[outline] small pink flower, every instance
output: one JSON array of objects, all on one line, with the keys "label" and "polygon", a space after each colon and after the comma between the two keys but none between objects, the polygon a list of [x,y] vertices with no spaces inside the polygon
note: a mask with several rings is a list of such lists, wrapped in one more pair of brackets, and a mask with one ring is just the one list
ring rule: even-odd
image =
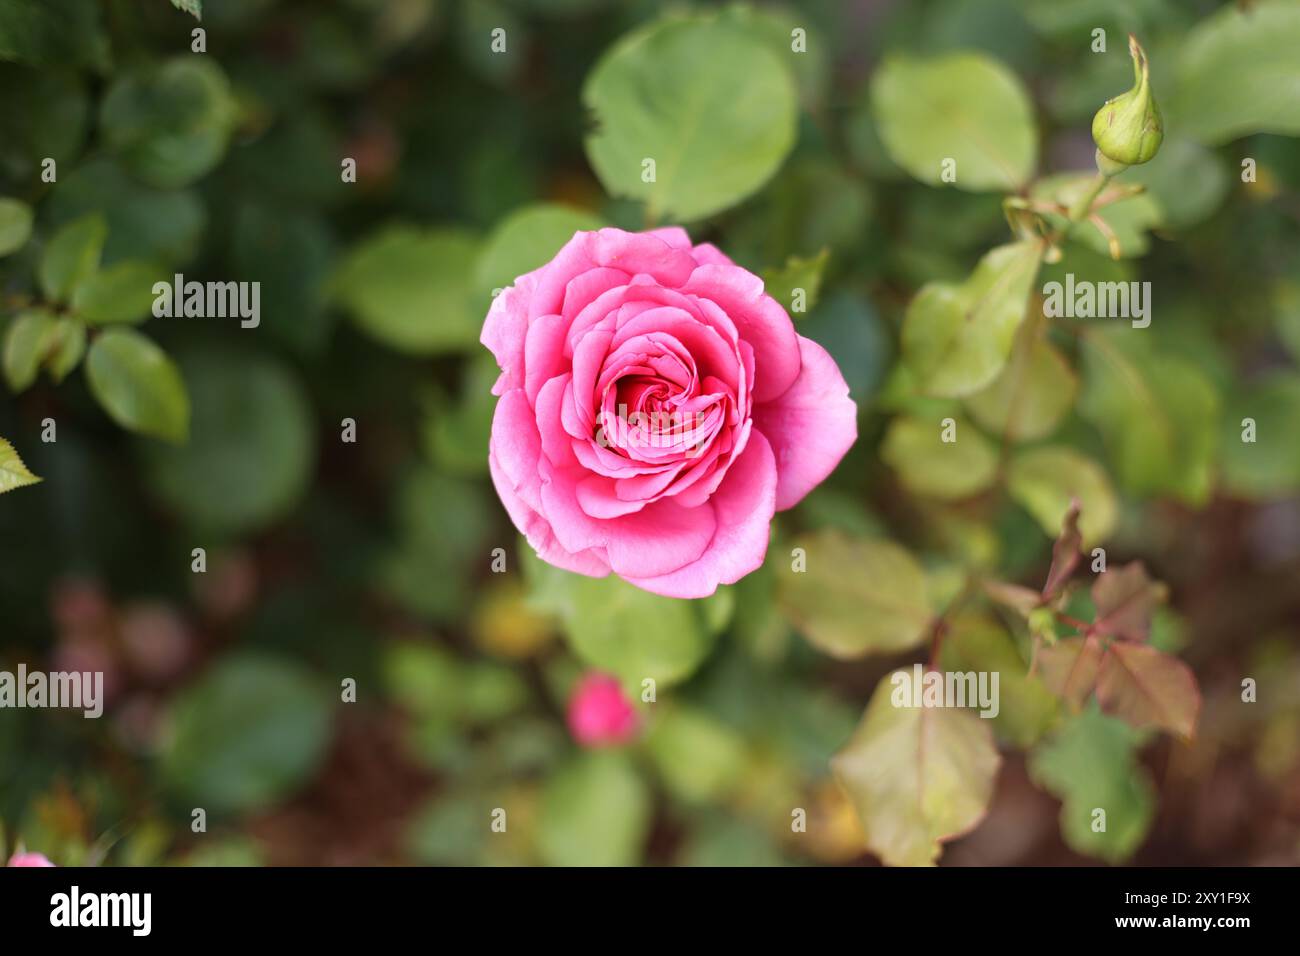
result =
[{"label": "small pink flower", "polygon": [[34,852],[27,853],[16,853],[12,856],[7,865],[9,867],[55,867],[44,855]]},{"label": "small pink flower", "polygon": [[586,675],[579,681],[570,698],[567,717],[570,730],[577,743],[587,747],[598,747],[624,744],[631,740],[638,727],[638,718],[632,704],[615,678],[597,671]]}]

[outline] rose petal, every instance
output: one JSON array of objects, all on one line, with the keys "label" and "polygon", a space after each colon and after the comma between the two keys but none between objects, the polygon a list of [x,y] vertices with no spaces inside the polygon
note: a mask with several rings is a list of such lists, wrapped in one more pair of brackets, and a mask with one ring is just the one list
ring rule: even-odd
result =
[{"label": "rose petal", "polygon": [[499,395],[510,389],[522,387],[524,374],[524,345],[527,329],[527,307],[535,281],[522,276],[514,286],[505,289],[494,298],[481,333],[480,342],[492,352],[503,374],[493,389],[493,393]]},{"label": "rose petal", "polygon": [[700,559],[667,574],[650,577],[627,577],[630,582],[651,592],[675,598],[701,598],[713,594],[719,584],[731,584],[758,568],[766,555],[775,503],[778,477],[772,448],[760,433],[754,431],[744,453],[732,463],[726,478],[710,500],[717,518],[715,535]]},{"label": "rose petal", "polygon": [[524,385],[529,401],[534,401],[544,383],[565,371],[563,360],[563,353],[568,322],[560,315],[539,316],[528,326],[525,339],[525,370]]},{"label": "rose petal", "polygon": [[798,336],[787,313],[774,299],[764,293],[762,280],[739,267],[720,265],[703,265],[695,269],[681,291],[713,301],[732,319],[743,339],[754,349],[755,377],[752,390],[755,402],[767,401],[785,392],[799,375]]},{"label": "rose petal", "polygon": [[669,499],[659,501],[634,514],[603,520],[592,518],[578,504],[576,484],[585,477],[581,472],[556,469],[543,459],[541,463],[542,478],[541,497],[543,508],[561,545],[571,553],[597,548],[605,552],[613,570],[623,576],[655,576],[668,573],[694,561],[703,553],[714,533],[715,525],[712,507],[709,503],[690,509],[683,508]]},{"label": "rose petal", "polygon": [[755,406],[753,412],[754,427],[767,438],[775,454],[779,480],[775,508],[780,511],[792,507],[833,471],[857,437],[857,407],[848,394],[848,387],[835,362],[823,347],[810,339],[798,336],[801,369],[797,379],[789,389],[775,400]]},{"label": "rose petal", "polygon": [[633,275],[641,273],[651,276],[656,282],[671,288],[679,287],[687,280],[697,265],[689,249],[675,248],[662,238],[649,232],[631,233],[615,228],[603,228],[592,235],[591,253],[594,262],[599,266],[616,268]]},{"label": "rose petal", "polygon": [[534,413],[522,389],[514,389],[502,395],[495,410],[490,433],[489,450],[496,458],[512,489],[535,511],[541,511],[540,490],[541,479],[538,473],[538,462],[542,452],[542,445]]},{"label": "rose petal", "polygon": [[539,558],[555,566],[591,577],[604,577],[610,573],[610,568],[598,550],[591,550],[572,553],[563,548],[555,537],[550,525],[542,516],[532,509],[515,493],[510,479],[506,476],[495,455],[489,452],[489,469],[491,478],[503,505],[515,526],[524,536]]}]

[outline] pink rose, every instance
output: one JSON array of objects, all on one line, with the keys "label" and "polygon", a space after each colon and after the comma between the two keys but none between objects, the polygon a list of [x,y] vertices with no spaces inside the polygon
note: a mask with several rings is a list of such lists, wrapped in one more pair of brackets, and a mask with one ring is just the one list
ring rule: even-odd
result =
[{"label": "pink rose", "polygon": [[615,678],[598,672],[593,672],[584,676],[577,684],[570,698],[567,717],[571,734],[579,744],[589,747],[623,744],[632,739],[639,724],[632,704]]},{"label": "pink rose", "polygon": [[34,852],[27,853],[15,853],[10,859],[7,865],[9,867],[55,867],[44,855]]},{"label": "pink rose", "polygon": [[791,508],[832,471],[856,438],[856,407],[835,361],[816,343],[797,334],[786,311],[763,291],[763,282],[708,244],[693,246],[684,229],[673,227],[637,234],[612,228],[576,233],[549,264],[520,277],[495,298],[480,336],[503,370],[492,392],[499,396],[491,433],[489,464],[495,487],[514,523],[545,562],[597,578],[613,572],[640,588],[671,597],[701,598],[757,569],[765,556],[773,512]]}]

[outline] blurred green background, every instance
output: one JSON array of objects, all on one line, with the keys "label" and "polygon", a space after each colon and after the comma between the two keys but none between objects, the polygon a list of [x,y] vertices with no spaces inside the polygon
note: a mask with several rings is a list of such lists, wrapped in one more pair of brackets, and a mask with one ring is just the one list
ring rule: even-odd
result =
[{"label": "blurred green background", "polygon": [[[912,548],[941,604],[972,569],[1038,587],[1050,561],[1051,537],[1015,495],[928,493],[902,438],[882,442],[893,421],[949,408],[909,393],[898,352],[904,310],[926,281],[961,281],[985,252],[1008,239],[1000,192],[925,185],[908,175],[884,145],[871,81],[885,59],[974,51],[1001,63],[1029,94],[1039,174],[1092,170],[1091,114],[1132,82],[1124,34],[1141,36],[1168,124],[1162,155],[1128,177],[1150,189],[1128,220],[1124,261],[1080,241],[1042,275],[1151,280],[1155,313],[1133,361],[1153,382],[1125,398],[1067,335],[1058,342],[1082,384],[1054,439],[1101,465],[1117,511],[1110,560],[1140,560],[1171,589],[1152,638],[1192,666],[1205,700],[1194,744],[1132,729],[1091,709],[1074,716],[1036,685],[997,732],[1004,760],[983,824],[946,847],[944,864],[1271,864],[1300,862],[1300,228],[1299,6],[1281,2],[1274,27],[1205,26],[1225,5],[1194,0],[935,0],[784,3],[724,14],[763,44],[798,93],[794,141],[743,196],[709,182],[704,204],[669,198],[662,213],[781,288],[812,281],[814,304],[797,326],[834,354],[861,408],[860,440],[828,483],[779,521],[768,567],[705,602],[675,602],[540,567],[520,544],[486,477],[495,365],[476,339],[493,290],[547,259],[576,228],[644,226],[647,208],[595,174],[583,140],[598,125],[583,97],[590,70],[618,39],[663,15],[667,5],[635,0],[208,0],[199,20],[166,0],[0,0],[0,192],[32,212],[4,210],[0,264],[0,339],[44,296],[39,271],[59,230],[97,214],[105,227],[102,270],[143,262],[161,276],[261,282],[261,326],[224,319],[151,318],[138,328],[177,364],[186,396],[168,409],[108,415],[79,368],[57,385],[48,373],[0,401],[0,432],[44,482],[0,496],[0,667],[104,670],[109,704],[100,721],[54,711],[0,711],[0,851],[22,844],[62,864],[810,864],[876,860],[827,762],[849,737],[881,675],[923,657],[923,649],[836,659],[812,647],[774,580],[792,537],[834,528],[858,541],[886,535]],[[624,679],[644,726],[629,745],[589,752],[572,741],[564,717],[574,680],[593,667]],[[1289,89],[1268,115],[1245,115],[1215,77],[1252,67],[1250,92]],[[996,644],[1007,673],[1028,667],[1028,635],[1001,620]],[[1099,804],[1118,822],[1098,838],[1074,811]],[[1142,424],[1155,420],[1171,444],[1153,458]],[[1240,420],[1259,419],[1259,445],[1241,444]],[[657,702],[640,702],[642,674],[657,677]],[[789,56],[793,28],[807,31],[806,53]],[[1258,682],[1258,702],[1241,703],[1244,677]],[[792,807],[806,810],[807,832],[791,832]],[[1096,27],[1108,31],[1105,56],[1090,49]]]}]

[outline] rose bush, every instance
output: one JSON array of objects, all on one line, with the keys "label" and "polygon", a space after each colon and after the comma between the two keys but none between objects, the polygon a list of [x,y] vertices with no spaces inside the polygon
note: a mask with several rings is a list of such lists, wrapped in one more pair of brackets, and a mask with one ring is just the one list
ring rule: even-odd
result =
[{"label": "rose bush", "polygon": [[793,506],[832,471],[856,438],[856,407],[837,365],[820,345],[797,334],[786,310],[764,291],[763,281],[708,244],[693,245],[684,229],[673,227],[635,234],[612,228],[576,233],[551,262],[519,278],[494,299],[480,338],[501,367],[489,452],[492,481],[512,520],[541,558],[554,565],[591,576],[618,575],[638,587],[671,597],[701,598],[757,569],[766,552],[773,513]]}]

